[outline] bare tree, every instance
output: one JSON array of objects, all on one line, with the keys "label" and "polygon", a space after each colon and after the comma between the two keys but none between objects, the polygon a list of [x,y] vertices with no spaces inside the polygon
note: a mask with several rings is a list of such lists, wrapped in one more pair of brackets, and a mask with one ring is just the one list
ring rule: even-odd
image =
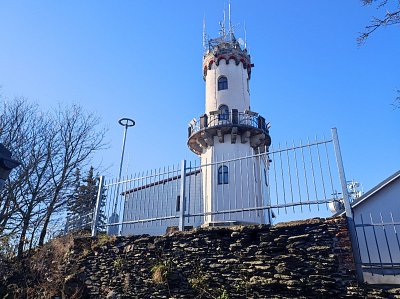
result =
[{"label": "bare tree", "polygon": [[[380,17],[372,17],[370,24],[366,26],[364,30],[357,39],[358,45],[362,45],[370,35],[378,29],[382,27],[394,25],[400,25],[400,0],[361,0],[364,6],[370,6],[376,3],[376,8],[380,11],[385,10],[384,14]],[[396,109],[400,109],[400,90],[396,89],[397,96],[391,105]]]},{"label": "bare tree", "polygon": [[15,157],[22,162],[21,166],[11,173],[10,179],[7,183],[0,200],[1,213],[0,234],[2,237],[5,233],[18,235],[18,252],[22,253],[24,244],[27,239],[28,230],[32,228],[31,223],[34,218],[40,213],[40,205],[46,196],[47,186],[50,180],[47,173],[49,164],[49,150],[51,142],[51,136],[45,132],[50,125],[45,115],[39,112],[37,105],[29,104],[23,99],[15,99],[12,103],[4,103],[2,116],[0,117],[1,137],[4,144],[13,151]]},{"label": "bare tree", "polygon": [[52,215],[60,209],[65,207],[67,196],[62,192],[72,186],[74,182],[74,178],[73,173],[76,168],[81,168],[87,165],[92,154],[103,147],[104,131],[95,133],[94,129],[99,122],[99,119],[91,114],[84,113],[79,106],[73,106],[69,108],[60,107],[56,114],[56,122],[60,125],[52,129],[56,140],[50,162],[53,195],[46,202],[46,214],[39,240],[39,245],[43,245],[46,235],[48,225]]},{"label": "bare tree", "polygon": [[397,94],[397,97],[395,99],[393,104],[392,104],[395,110],[396,109],[400,109],[400,90],[398,90],[400,89],[396,90]]},{"label": "bare tree", "polygon": [[103,147],[104,129],[97,130],[100,121],[96,116],[84,112],[80,107],[75,105],[68,107],[60,106],[55,110],[44,113],[40,111],[38,105],[30,104],[24,99],[16,99],[10,102],[4,102],[0,119],[0,141],[12,150],[15,158],[22,162],[20,167],[11,174],[0,197],[0,237],[13,235],[17,239],[18,255],[21,256],[25,248],[37,245],[41,245],[45,242],[50,223],[63,213],[66,206],[66,196],[72,185],[74,168],[86,166],[95,152]]},{"label": "bare tree", "polygon": [[368,37],[375,31],[379,28],[385,26],[389,26],[393,25],[400,24],[400,0],[361,0],[364,6],[369,6],[375,4],[380,11],[385,10],[384,14],[379,17],[372,17],[370,24],[366,26],[364,30],[357,39],[359,45],[363,44]]}]

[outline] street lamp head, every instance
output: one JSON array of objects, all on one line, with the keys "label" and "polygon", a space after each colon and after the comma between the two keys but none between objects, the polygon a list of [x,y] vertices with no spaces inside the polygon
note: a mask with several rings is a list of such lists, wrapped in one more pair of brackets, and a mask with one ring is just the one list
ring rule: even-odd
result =
[{"label": "street lamp head", "polygon": [[125,127],[133,127],[135,125],[135,121],[129,118],[122,118],[118,120],[119,124]]},{"label": "street lamp head", "polygon": [[8,150],[4,145],[0,143],[0,190],[3,188],[4,184],[8,177],[12,169],[13,169],[20,165],[21,163],[11,158],[11,151]]}]

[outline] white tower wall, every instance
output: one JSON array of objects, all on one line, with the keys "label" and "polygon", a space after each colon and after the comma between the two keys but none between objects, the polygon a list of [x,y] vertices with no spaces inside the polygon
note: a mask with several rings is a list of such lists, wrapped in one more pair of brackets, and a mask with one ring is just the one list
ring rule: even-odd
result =
[{"label": "white tower wall", "polygon": [[[243,68],[243,64],[241,61],[237,66],[234,59],[230,59],[228,64],[226,64],[225,60],[221,60],[218,66],[214,63],[211,68],[207,73],[205,86],[206,86],[205,110],[207,114],[212,111],[218,110],[221,105],[227,105],[229,109],[236,109],[240,112],[244,112],[246,110],[250,110],[250,99],[248,87],[248,80],[249,78],[247,70]],[[221,76],[226,76],[228,80],[228,89],[218,91],[218,79]]]},{"label": "white tower wall", "polygon": [[[219,212],[233,210],[245,210],[249,208],[259,207],[266,204],[265,194],[262,193],[262,183],[263,169],[259,158],[254,157],[254,150],[247,144],[232,144],[229,142],[219,143],[218,137],[214,137],[214,146],[207,149],[201,156],[201,164],[207,166],[202,168],[203,182],[203,191],[204,201],[203,205],[206,212]],[[237,221],[241,223],[264,223],[265,219],[263,210],[258,210],[248,211],[243,212],[214,214],[206,216],[205,223]],[[218,184],[218,169],[222,166],[228,166],[228,184]],[[226,141],[231,135],[225,135]]]}]

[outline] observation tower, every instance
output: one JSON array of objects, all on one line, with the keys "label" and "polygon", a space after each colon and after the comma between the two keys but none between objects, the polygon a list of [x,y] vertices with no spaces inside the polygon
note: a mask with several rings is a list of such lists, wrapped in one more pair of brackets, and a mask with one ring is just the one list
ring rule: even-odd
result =
[{"label": "observation tower", "polygon": [[229,25],[225,26],[226,21],[221,22],[220,37],[207,40],[204,27],[203,38],[203,43],[205,51],[203,57],[203,78],[205,82],[205,113],[197,119],[193,119],[189,124],[188,133],[188,148],[201,157],[201,162],[203,205],[206,215],[204,221],[205,226],[238,224],[260,224],[268,221],[263,209],[256,209],[265,205],[266,198],[264,190],[267,183],[268,159],[265,155],[258,155],[268,151],[271,141],[269,133],[269,125],[261,115],[250,108],[250,91],[249,84],[253,65],[244,40],[235,37],[231,23],[229,10]]}]

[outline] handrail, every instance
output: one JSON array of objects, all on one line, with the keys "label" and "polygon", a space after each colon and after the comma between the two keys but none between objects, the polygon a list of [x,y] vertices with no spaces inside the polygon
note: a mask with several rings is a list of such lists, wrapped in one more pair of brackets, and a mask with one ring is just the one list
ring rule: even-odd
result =
[{"label": "handrail", "polygon": [[245,112],[237,112],[233,111],[229,112],[224,112],[220,111],[222,112],[218,114],[203,114],[198,120],[194,119],[189,125],[189,137],[195,133],[205,128],[211,128],[221,126],[245,126],[255,128],[259,128],[268,134],[268,129],[266,125],[265,120],[263,117],[256,114]]}]

